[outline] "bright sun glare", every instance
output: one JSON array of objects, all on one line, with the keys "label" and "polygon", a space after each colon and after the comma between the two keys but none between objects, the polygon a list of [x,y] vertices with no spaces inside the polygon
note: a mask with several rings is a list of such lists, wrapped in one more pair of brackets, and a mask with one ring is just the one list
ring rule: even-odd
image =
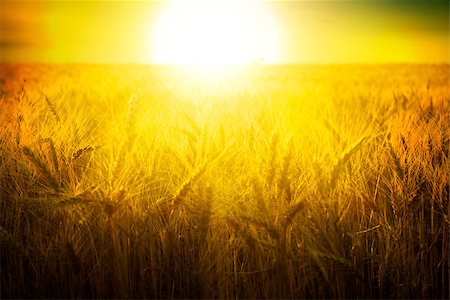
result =
[{"label": "bright sun glare", "polygon": [[153,61],[158,64],[208,66],[221,66],[247,64],[253,62],[275,63],[279,61],[279,37],[275,20],[266,4],[262,1],[221,1],[213,0],[194,1],[170,1],[162,12],[157,23],[153,44]]}]

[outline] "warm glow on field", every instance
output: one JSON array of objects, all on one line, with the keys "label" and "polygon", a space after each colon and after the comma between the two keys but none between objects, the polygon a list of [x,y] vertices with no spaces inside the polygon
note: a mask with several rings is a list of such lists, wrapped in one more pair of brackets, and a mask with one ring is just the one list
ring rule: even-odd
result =
[{"label": "warm glow on field", "polygon": [[129,0],[0,0],[0,299],[450,299],[450,42],[449,0]]},{"label": "warm glow on field", "polygon": [[245,64],[253,62],[262,62],[275,63],[279,61],[279,37],[274,19],[264,2],[230,3],[215,1],[186,1],[182,2],[170,2],[162,12],[156,25],[153,43],[154,51],[153,61],[159,64],[177,64],[203,66]]}]

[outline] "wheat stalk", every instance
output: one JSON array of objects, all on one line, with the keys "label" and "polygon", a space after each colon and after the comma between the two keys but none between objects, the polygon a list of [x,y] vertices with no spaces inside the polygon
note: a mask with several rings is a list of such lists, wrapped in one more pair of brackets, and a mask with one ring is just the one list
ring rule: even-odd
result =
[{"label": "wheat stalk", "polygon": [[44,98],[46,102],[48,107],[52,114],[55,118],[58,123],[59,121],[60,123],[61,119],[58,113],[54,104],[50,99],[48,96],[44,96]]},{"label": "wheat stalk", "polygon": [[270,160],[268,161],[269,165],[269,168],[267,169],[266,182],[267,182],[269,186],[271,186],[276,175],[277,165],[278,146],[279,140],[279,136],[276,132],[272,137],[271,139],[270,148]]},{"label": "wheat stalk", "polygon": [[85,146],[87,147],[80,148],[73,153],[72,156],[72,161],[76,160],[77,159],[86,153],[94,151],[97,148],[90,146]]},{"label": "wheat stalk", "polygon": [[191,187],[206,170],[206,163],[204,166],[200,168],[191,175],[180,187],[173,197],[172,204],[176,205],[180,204],[182,200],[186,197],[191,188]]},{"label": "wheat stalk", "polygon": [[59,190],[60,186],[58,182],[54,177],[49,169],[43,161],[28,147],[25,146],[21,148],[23,152],[29,160],[31,162],[32,162],[36,169],[38,171],[42,178],[44,178],[55,190]]},{"label": "wheat stalk", "polygon": [[335,188],[337,181],[338,180],[342,170],[347,162],[348,162],[350,158],[363,144],[366,141],[368,137],[367,136],[361,138],[344,152],[343,152],[335,165],[332,170],[331,173],[329,184],[329,189],[332,190]]},{"label": "wheat stalk", "polygon": [[289,207],[280,217],[280,223],[283,229],[283,231],[286,231],[287,227],[291,224],[294,218],[301,210],[305,209],[306,205],[305,201],[297,201],[297,202],[289,206]]},{"label": "wheat stalk", "polygon": [[278,197],[280,200],[285,191],[286,199],[288,203],[292,201],[292,196],[290,182],[289,177],[288,179],[289,170],[294,151],[293,150],[293,141],[291,138],[290,140],[287,147],[286,153],[283,160],[283,164],[278,181]]},{"label": "wheat stalk", "polygon": [[395,169],[397,174],[400,179],[403,179],[405,175],[405,172],[401,164],[400,158],[399,157],[392,144],[390,140],[388,140],[388,149],[392,159],[394,163]]},{"label": "wheat stalk", "polygon": [[59,172],[59,167],[58,158],[56,152],[56,151],[53,140],[50,138],[46,138],[41,141],[48,143],[50,150],[51,157],[53,165],[54,168],[56,172]]}]

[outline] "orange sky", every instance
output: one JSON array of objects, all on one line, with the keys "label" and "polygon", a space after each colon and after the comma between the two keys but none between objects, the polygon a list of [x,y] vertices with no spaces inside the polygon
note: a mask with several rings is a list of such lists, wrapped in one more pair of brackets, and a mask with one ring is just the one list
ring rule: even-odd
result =
[{"label": "orange sky", "polygon": [[[266,1],[276,21],[280,35],[280,63],[436,63],[449,62],[449,5],[447,1],[380,1],[363,0],[359,1]],[[0,29],[1,61],[22,62],[68,62],[91,63],[152,63],[153,39],[155,23],[159,14],[165,5],[164,1],[2,1],[0,3]]]}]

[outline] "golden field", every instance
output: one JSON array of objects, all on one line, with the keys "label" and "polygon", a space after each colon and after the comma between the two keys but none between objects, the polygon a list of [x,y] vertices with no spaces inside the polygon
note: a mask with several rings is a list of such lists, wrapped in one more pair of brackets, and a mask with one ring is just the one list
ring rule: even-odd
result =
[{"label": "golden field", "polygon": [[450,269],[449,212],[449,65],[398,65],[248,66],[227,75],[192,74],[184,69],[144,66],[1,64],[0,131],[0,188],[1,298],[368,298],[448,298]]}]

